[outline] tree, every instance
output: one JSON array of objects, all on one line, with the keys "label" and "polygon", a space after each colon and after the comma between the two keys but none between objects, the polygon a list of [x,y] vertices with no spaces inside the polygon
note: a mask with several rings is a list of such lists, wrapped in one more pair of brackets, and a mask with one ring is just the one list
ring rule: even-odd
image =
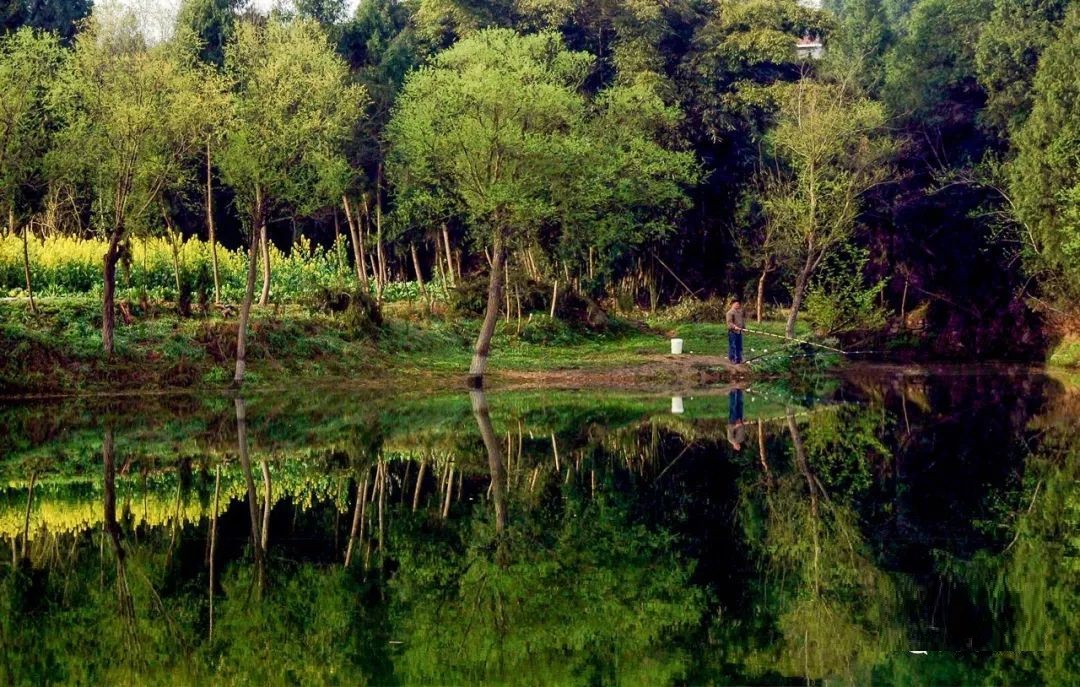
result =
[{"label": "tree", "polygon": [[1041,54],[1054,38],[1056,30],[1064,18],[1070,0],[996,0],[990,18],[980,34],[975,53],[979,81],[987,93],[987,103],[982,115],[985,122],[1002,134],[1015,132],[1031,112],[1033,99],[1033,83]]},{"label": "tree", "polygon": [[[63,62],[63,55],[58,40],[53,36],[24,27],[13,34],[0,37],[0,97],[0,205],[6,212],[8,231],[15,232],[17,220],[24,216],[30,205],[30,200],[44,183],[41,161],[48,148],[50,134],[45,107],[47,93]],[[24,225],[24,269],[31,310],[35,310],[31,277],[26,243],[29,227]]]},{"label": "tree", "polygon": [[178,28],[189,31],[197,37],[200,43],[200,59],[204,62],[218,66],[223,66],[225,57],[225,47],[233,32],[237,18],[237,12],[246,4],[248,0],[184,0],[179,9],[176,21]]},{"label": "tree", "polygon": [[1059,291],[1058,295],[1074,302],[1080,291],[1080,136],[1080,80],[1077,69],[1080,58],[1080,7],[1074,5],[1069,11],[1057,37],[1045,50],[1034,80],[1031,114],[1015,137],[1016,159],[1008,166],[1009,188],[1018,218],[1030,232],[1031,262],[1035,268],[1047,271],[1046,285]]},{"label": "tree", "polygon": [[0,0],[0,29],[11,31],[23,26],[30,27],[53,33],[60,37],[64,43],[70,43],[78,30],[80,22],[90,15],[93,4],[92,0]]},{"label": "tree", "polygon": [[779,121],[767,136],[766,145],[774,163],[762,166],[770,177],[761,183],[767,194],[763,200],[764,213],[780,228],[776,241],[778,253],[789,260],[797,272],[786,327],[787,336],[794,337],[797,318],[812,277],[824,258],[832,251],[852,239],[860,212],[860,199],[864,193],[889,177],[888,159],[893,150],[892,139],[884,132],[885,118],[881,104],[853,94],[849,85],[816,82],[805,78],[794,84],[777,87],[780,112]]},{"label": "tree", "polygon": [[301,215],[340,199],[350,173],[341,151],[354,122],[361,116],[364,97],[362,88],[349,84],[347,65],[335,53],[319,25],[307,19],[283,23],[273,19],[266,25],[241,24],[226,51],[226,71],[235,83],[235,123],[226,135],[219,163],[224,180],[236,193],[238,206],[245,208],[251,240],[245,295],[241,310],[234,385],[242,384],[246,362],[246,335],[252,302],[259,249],[262,245],[264,269],[264,297],[269,295],[269,248],[267,226],[270,211],[285,204]]},{"label": "tree", "polygon": [[[465,220],[478,244],[491,252],[487,306],[470,369],[471,383],[481,385],[486,369],[491,342],[502,301],[508,251],[515,244],[535,240],[541,226],[568,237],[574,231],[602,231],[602,207],[666,208],[682,194],[671,188],[696,181],[692,155],[667,151],[643,127],[645,122],[670,114],[648,94],[613,91],[596,98],[594,110],[581,90],[593,62],[588,54],[568,51],[555,33],[521,36],[507,29],[488,29],[454,45],[408,79],[387,133],[391,144],[391,176],[399,190],[400,202],[406,209],[450,203]],[[641,193],[644,189],[660,187],[670,182],[655,199]],[[607,168],[601,164],[604,151],[616,154]],[[646,114],[635,119],[631,114],[635,106]]]},{"label": "tree", "polygon": [[895,40],[896,31],[889,21],[883,0],[839,0],[837,11],[840,26],[829,46],[828,57],[830,61],[837,61],[842,65],[858,64],[858,83],[869,94],[877,94],[885,80],[885,56]]},{"label": "tree", "polygon": [[346,0],[294,0],[295,7],[300,16],[312,19],[325,27],[329,27],[339,23],[346,17]]},{"label": "tree", "polygon": [[981,107],[983,95],[975,77],[975,48],[981,34],[986,16],[990,13],[993,0],[922,0],[913,7],[904,36],[887,58],[883,93],[893,112],[910,116],[917,116],[930,123],[956,118],[956,101],[962,104],[973,99],[976,107]]},{"label": "tree", "polygon": [[58,178],[84,184],[91,196],[95,224],[109,240],[103,267],[104,278],[102,336],[104,350],[111,355],[114,345],[116,268],[132,229],[148,227],[163,189],[182,175],[184,166],[200,145],[205,112],[197,96],[200,77],[169,45],[161,44],[149,49],[135,28],[133,16],[128,15],[111,27],[95,19],[79,37],[67,70],[61,76],[52,100],[62,124],[50,157]]}]

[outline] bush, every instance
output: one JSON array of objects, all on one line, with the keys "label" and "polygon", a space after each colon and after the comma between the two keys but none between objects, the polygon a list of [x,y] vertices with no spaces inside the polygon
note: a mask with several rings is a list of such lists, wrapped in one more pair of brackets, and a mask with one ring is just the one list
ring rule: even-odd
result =
[{"label": "bush", "polygon": [[704,300],[688,297],[664,311],[662,319],[683,323],[725,323],[727,306],[723,300],[715,298]]},{"label": "bush", "polygon": [[806,297],[805,310],[807,320],[818,331],[831,334],[878,330],[885,326],[887,319],[886,311],[878,303],[885,285],[884,281],[868,286],[864,285],[863,272],[868,260],[868,251],[862,248],[850,247],[832,254],[824,261]]},{"label": "bush", "polygon": [[309,304],[313,310],[334,316],[341,317],[348,328],[359,335],[371,337],[377,334],[384,322],[381,311],[375,300],[366,289],[358,287],[352,290],[323,287],[315,290],[309,297]]}]

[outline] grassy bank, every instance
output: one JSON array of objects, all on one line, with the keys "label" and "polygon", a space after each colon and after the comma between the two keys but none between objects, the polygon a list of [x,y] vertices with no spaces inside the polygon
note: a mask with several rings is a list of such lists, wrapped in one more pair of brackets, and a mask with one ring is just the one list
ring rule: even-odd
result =
[{"label": "grassy bank", "polygon": [[[101,349],[99,304],[91,298],[43,299],[35,316],[20,299],[0,303],[0,343],[6,352],[0,365],[0,392],[6,395],[216,388],[227,386],[232,374],[236,333],[235,316],[215,312],[183,318],[166,305],[132,307],[132,320],[117,327],[116,354],[107,358]],[[352,326],[347,318],[314,313],[297,305],[255,309],[251,329],[247,386],[258,389],[291,386],[299,380],[381,385],[390,384],[400,388],[450,388],[459,384],[469,364],[472,344],[479,322],[429,314],[419,304],[401,303],[388,306],[384,325],[377,328]],[[678,322],[669,316],[642,321],[614,320],[604,332],[588,331],[541,315],[527,320],[499,323],[491,364],[496,380],[502,375],[542,384],[547,373],[562,371],[571,384],[583,370],[594,374],[593,382],[611,372],[613,386],[620,383],[615,371],[634,370],[639,381],[652,375],[659,382],[683,382],[672,375],[668,338],[675,335],[686,340],[687,361],[718,360],[726,354],[727,336],[723,324]],[[775,341],[749,334],[746,342],[747,358],[776,345]],[[787,357],[763,359],[762,371],[786,364]],[[764,323],[766,330],[781,331],[781,323]]]},{"label": "grassy bank", "polygon": [[1048,357],[1047,364],[1052,368],[1070,369],[1076,371],[1080,371],[1080,337],[1074,336],[1066,336],[1052,349]]}]

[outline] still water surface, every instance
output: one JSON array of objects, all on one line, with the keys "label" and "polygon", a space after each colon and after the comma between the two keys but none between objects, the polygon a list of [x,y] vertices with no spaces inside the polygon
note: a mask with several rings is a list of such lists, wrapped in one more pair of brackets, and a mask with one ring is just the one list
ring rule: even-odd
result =
[{"label": "still water surface", "polygon": [[1077,684],[1080,680],[1080,493],[1080,394],[1035,374],[999,373],[921,375],[878,373],[804,389],[764,386],[669,395],[598,392],[539,392],[425,397],[316,392],[247,397],[157,398],[0,406],[0,681],[7,683],[328,684]]}]

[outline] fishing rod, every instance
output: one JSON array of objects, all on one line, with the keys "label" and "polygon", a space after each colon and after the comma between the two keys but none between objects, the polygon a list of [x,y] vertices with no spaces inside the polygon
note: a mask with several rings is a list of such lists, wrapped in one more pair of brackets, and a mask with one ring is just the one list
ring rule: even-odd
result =
[{"label": "fishing rod", "polygon": [[[749,364],[767,357],[779,354],[797,343],[789,343],[771,351],[768,349],[763,349],[764,352],[749,359],[744,361],[745,364]],[[758,349],[750,349],[755,352]]]},{"label": "fishing rod", "polygon": [[844,355],[849,353],[841,349],[813,342],[784,335],[780,335],[769,332],[745,328],[741,331],[783,340],[790,342],[789,345],[800,344],[804,344],[810,346],[819,348]]}]

